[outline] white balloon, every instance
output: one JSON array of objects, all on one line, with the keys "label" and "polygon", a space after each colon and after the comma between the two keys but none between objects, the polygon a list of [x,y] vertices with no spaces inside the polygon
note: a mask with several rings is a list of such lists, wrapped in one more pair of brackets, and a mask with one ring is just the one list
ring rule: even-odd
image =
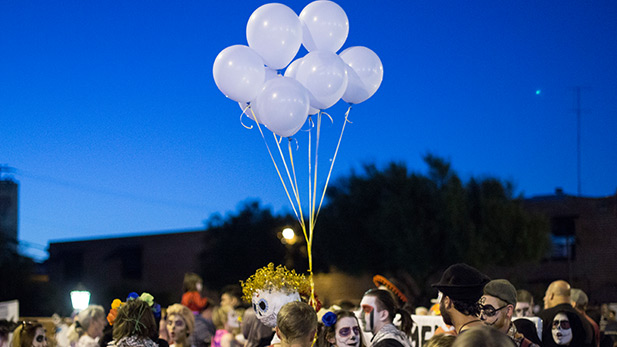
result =
[{"label": "white balloon", "polygon": [[337,4],[331,1],[319,0],[310,3],[303,9],[299,16],[302,23],[303,33],[302,43],[309,52],[316,50],[325,50],[335,53],[342,47],[345,42],[349,32],[349,25],[348,18],[344,10]]},{"label": "white balloon", "polygon": [[298,66],[299,66],[302,61],[302,58],[297,58],[297,59],[291,62],[287,67],[284,73],[285,78],[286,77],[295,78]]},{"label": "white balloon", "polygon": [[226,48],[217,55],[213,65],[213,76],[216,84],[221,92],[231,99],[240,102],[246,102],[255,98],[260,91],[265,81],[265,70],[262,58],[249,47],[242,45],[234,45]]},{"label": "white balloon", "polygon": [[[238,102],[239,106],[242,110],[249,118],[253,120],[257,120],[260,123],[262,123],[257,112],[255,107],[249,107],[250,104],[254,103],[255,100],[253,98],[252,102]],[[269,68],[265,67],[265,81],[267,81],[278,76],[280,76],[276,70]]]},{"label": "white balloon", "polygon": [[253,12],[248,21],[246,29],[247,40],[250,47],[254,49],[263,59],[266,65],[274,69],[281,69],[289,64],[298,51],[302,41],[302,25],[298,17],[294,11],[285,5],[278,3],[269,3],[261,6]]},{"label": "white balloon", "polygon": [[383,65],[377,54],[368,48],[361,46],[355,46],[346,49],[338,55],[354,72],[350,74],[348,87],[342,98],[349,103],[356,104],[364,101],[372,96],[378,89],[383,79]]},{"label": "white balloon", "polygon": [[342,96],[347,88],[348,80],[346,65],[339,56],[331,52],[318,50],[308,53],[297,68],[296,78],[309,92],[312,107],[321,110],[326,109],[334,105]]},{"label": "white balloon", "polygon": [[308,117],[309,105],[309,97],[308,92],[297,80],[287,77],[277,77],[270,80],[265,83],[262,90],[255,100],[254,105],[260,119],[266,127],[276,134],[283,137],[288,137],[294,135],[303,125]]},{"label": "white balloon", "polygon": [[[302,58],[299,58],[295,60],[290,64],[289,65],[285,71],[284,76],[287,77],[294,78],[295,80],[296,71],[297,73],[297,68],[300,64],[302,62]],[[311,106],[309,109],[309,115],[313,115],[318,113],[319,111],[320,110]]]}]

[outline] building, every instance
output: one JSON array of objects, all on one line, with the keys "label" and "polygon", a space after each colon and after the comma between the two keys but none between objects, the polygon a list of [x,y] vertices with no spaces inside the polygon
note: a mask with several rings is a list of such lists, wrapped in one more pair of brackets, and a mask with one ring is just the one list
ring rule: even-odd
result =
[{"label": "building", "polygon": [[186,272],[199,272],[198,263],[199,255],[203,247],[203,229],[179,232],[154,234],[60,242],[50,242],[49,247],[49,257],[48,264],[50,280],[61,292],[65,292],[66,302],[61,305],[70,310],[69,292],[79,287],[85,288],[92,292],[91,302],[108,307],[115,298],[124,300],[129,293],[134,291],[139,293],[146,291],[154,295],[157,301],[163,304],[179,302],[182,295],[183,278]]},{"label": "building", "polygon": [[17,251],[18,229],[18,184],[9,178],[0,178],[0,234],[1,240],[7,242],[8,247],[15,252]]},{"label": "building", "polygon": [[[49,261],[50,281],[67,293],[65,306],[70,307],[68,292],[81,284],[93,292],[92,302],[107,306],[116,297],[120,298],[132,291],[150,291],[160,303],[178,302],[182,294],[182,280],[186,272],[199,272],[198,258],[204,247],[204,230],[193,231],[49,243]],[[567,279],[574,287],[582,289],[590,296],[590,303],[617,302],[617,256],[617,195],[600,198],[576,197],[557,191],[555,195],[536,197],[525,200],[525,206],[530,211],[546,215],[550,221],[552,250],[543,261],[511,267],[490,269],[487,274],[494,278],[509,278],[515,284],[532,292],[540,303],[548,284],[557,279]],[[323,302],[334,302],[342,298],[359,299],[363,291],[371,286],[370,277],[340,280],[336,278],[345,274],[316,275],[316,288]],[[335,283],[346,283],[347,292],[341,293]]]},{"label": "building", "polygon": [[554,195],[542,196],[526,199],[524,203],[527,210],[545,215],[550,222],[552,247],[549,253],[540,264],[528,264],[515,267],[494,269],[487,274],[511,279],[515,284],[531,291],[536,298],[537,303],[542,304],[541,300],[547,287],[552,281],[560,279],[568,281],[573,288],[580,288],[588,294],[591,303],[617,302],[617,259],[615,255],[617,248],[617,195],[598,198],[580,197],[565,194],[558,188]]}]

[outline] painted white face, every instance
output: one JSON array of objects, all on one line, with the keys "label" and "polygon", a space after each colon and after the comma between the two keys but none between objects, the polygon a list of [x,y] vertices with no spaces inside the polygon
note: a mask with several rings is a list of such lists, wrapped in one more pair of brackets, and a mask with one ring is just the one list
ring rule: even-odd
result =
[{"label": "painted white face", "polygon": [[272,328],[276,326],[277,315],[280,309],[287,303],[294,301],[301,301],[298,292],[289,293],[285,291],[272,289],[270,290],[257,290],[252,297],[252,302],[253,308],[256,313],[258,319],[265,325]]},{"label": "painted white face", "polygon": [[352,317],[344,317],[337,321],[335,325],[336,347],[360,347],[360,328],[356,319]]},{"label": "painted white face", "polygon": [[203,288],[203,284],[201,282],[197,282],[199,283],[196,283],[196,290],[199,292],[201,292]]},{"label": "painted white face", "polygon": [[376,297],[372,296],[364,296],[362,299],[360,304],[362,309],[362,315],[360,320],[362,323],[365,331],[370,332],[368,331],[375,333],[374,329],[376,324],[377,316],[377,312]]},{"label": "painted white face", "polygon": [[567,345],[571,342],[572,338],[572,332],[569,320],[565,313],[558,313],[554,318],[552,325],[552,332],[553,340],[559,345]]},{"label": "painted white face", "polygon": [[515,310],[515,317],[532,317],[533,313],[532,308],[529,303],[525,302],[517,302]]},{"label": "painted white face", "polygon": [[35,335],[32,343],[32,347],[47,347],[48,345],[47,338],[45,334],[45,329],[41,327],[37,327],[35,331]]}]

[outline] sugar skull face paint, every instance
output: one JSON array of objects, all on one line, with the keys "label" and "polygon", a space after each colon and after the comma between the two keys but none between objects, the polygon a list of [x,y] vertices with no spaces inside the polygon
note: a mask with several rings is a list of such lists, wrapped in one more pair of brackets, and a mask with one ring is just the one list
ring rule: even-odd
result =
[{"label": "sugar skull face paint", "polygon": [[569,320],[566,314],[562,313],[558,313],[554,318],[552,325],[552,332],[553,340],[559,345],[568,345],[572,340],[572,331]]},{"label": "sugar skull face paint", "polygon": [[376,302],[376,297],[368,295],[363,297],[360,304],[362,309],[362,315],[360,319],[364,327],[364,330],[368,332],[369,331],[374,333],[375,326],[376,320],[377,307]]},{"label": "sugar skull face paint", "polygon": [[257,290],[252,297],[252,302],[253,308],[256,313],[258,319],[267,326],[274,328],[276,324],[277,315],[282,306],[289,302],[296,301],[300,301],[300,297],[297,292],[287,293],[289,292],[273,289],[271,290]]},{"label": "sugar skull face paint", "polygon": [[353,317],[344,317],[337,321],[335,327],[336,347],[360,347],[360,328],[357,320]]}]

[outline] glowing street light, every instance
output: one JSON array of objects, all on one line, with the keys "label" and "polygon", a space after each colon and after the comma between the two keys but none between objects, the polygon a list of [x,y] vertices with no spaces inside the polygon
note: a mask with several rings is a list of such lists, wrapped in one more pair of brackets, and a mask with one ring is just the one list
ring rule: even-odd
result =
[{"label": "glowing street light", "polygon": [[293,229],[288,227],[288,228],[283,229],[282,234],[286,241],[287,240],[289,242],[295,239],[295,233]]},{"label": "glowing street light", "polygon": [[84,288],[83,285],[78,285],[77,289],[70,292],[71,301],[74,311],[80,311],[88,307],[90,300],[91,293]]}]

